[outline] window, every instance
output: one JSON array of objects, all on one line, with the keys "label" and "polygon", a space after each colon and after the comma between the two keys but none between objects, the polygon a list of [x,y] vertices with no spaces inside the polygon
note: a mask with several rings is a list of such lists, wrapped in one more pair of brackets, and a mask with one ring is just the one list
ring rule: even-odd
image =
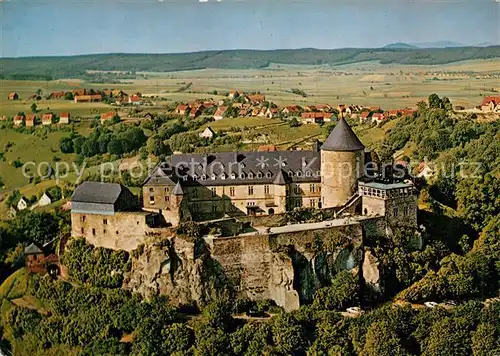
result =
[{"label": "window", "polygon": [[81,228],[81,233],[84,234],[84,228]]},{"label": "window", "polygon": [[85,223],[86,217],[84,214],[81,219],[83,223],[84,221]]},{"label": "window", "polygon": [[170,192],[169,188],[164,188],[164,190],[165,194],[169,194]]},{"label": "window", "polygon": [[154,192],[154,188],[149,188],[149,192]]},{"label": "window", "polygon": [[94,227],[92,230],[92,235],[95,236],[96,235],[96,231]]},{"label": "window", "polygon": [[298,200],[295,200],[295,205],[294,203],[295,207],[301,207],[301,205],[302,205],[300,200],[296,199]]},{"label": "window", "polygon": [[215,180],[216,179],[216,175],[214,174],[212,174],[211,177],[212,180]]},{"label": "window", "polygon": [[212,205],[212,212],[215,212],[213,213],[217,212],[217,205],[213,204],[215,205]]},{"label": "window", "polygon": [[211,189],[211,193],[212,197],[215,197],[216,195],[216,188],[214,187],[212,188]]},{"label": "window", "polygon": [[245,179],[246,177],[245,173],[241,173],[239,177],[241,179]]},{"label": "window", "polygon": [[151,205],[155,204],[155,197],[154,196],[150,196],[149,198],[149,202]]},{"label": "window", "polygon": [[103,219],[103,225],[107,225],[108,224],[108,220],[107,219]]},{"label": "window", "polygon": [[271,178],[272,175],[271,172],[267,172],[266,175],[267,178]]},{"label": "window", "polygon": [[204,173],[201,178],[201,180],[204,180],[202,181],[206,180],[207,177]]},{"label": "window", "polygon": [[288,171],[288,175],[289,177],[293,177],[293,171]]},{"label": "window", "polygon": [[199,177],[195,174],[192,176],[193,180],[193,181],[197,181]]},{"label": "window", "polygon": [[310,208],[315,208],[316,206],[316,200],[314,199],[310,199],[309,204]]},{"label": "window", "polygon": [[409,209],[406,205],[403,209],[403,215],[407,216],[408,214],[409,216]]},{"label": "window", "polygon": [[198,198],[198,192],[197,188],[193,188],[192,192],[192,196],[195,198]]},{"label": "window", "polygon": [[316,187],[315,184],[310,184],[310,192],[313,193],[316,191]]},{"label": "window", "polygon": [[235,194],[235,189],[234,187],[230,187],[229,190],[229,194],[230,196],[234,196]]},{"label": "window", "polygon": [[197,204],[193,204],[191,208],[192,212],[199,212],[199,205]]},{"label": "window", "polygon": [[302,171],[297,171],[296,173],[297,177],[302,177]]},{"label": "window", "polygon": [[300,187],[299,185],[295,185],[294,188],[294,193],[296,194],[300,194]]},{"label": "window", "polygon": [[264,192],[265,194],[269,194],[270,190],[270,189],[269,185],[265,185],[264,188]]},{"label": "window", "polygon": [[259,179],[263,177],[263,176],[262,172],[258,172],[257,174],[257,178],[259,178]]},{"label": "window", "polygon": [[235,173],[231,173],[231,179],[236,179],[236,174]]},{"label": "window", "polygon": [[254,191],[254,187],[252,186],[248,186],[248,195],[253,195]]},{"label": "window", "polygon": [[306,176],[307,177],[311,177],[311,171],[309,170],[308,171],[307,170],[305,174]]},{"label": "window", "polygon": [[165,202],[169,202],[170,200],[170,196],[165,196]]},{"label": "window", "polygon": [[248,178],[251,179],[253,179],[253,173],[251,172],[248,173]]},{"label": "window", "polygon": [[393,208],[393,216],[396,217],[398,216],[398,208]]},{"label": "window", "polygon": [[103,229],[103,234],[106,234],[106,229]]}]

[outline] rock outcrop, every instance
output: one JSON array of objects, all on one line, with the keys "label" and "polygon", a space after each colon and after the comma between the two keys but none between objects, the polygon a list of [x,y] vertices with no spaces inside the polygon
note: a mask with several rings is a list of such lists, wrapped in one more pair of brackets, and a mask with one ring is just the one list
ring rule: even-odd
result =
[{"label": "rock outcrop", "polygon": [[378,259],[373,255],[371,251],[367,250],[364,254],[364,257],[362,267],[362,275],[366,286],[374,292],[378,293],[382,293],[382,288],[381,284],[382,278],[382,267]]}]

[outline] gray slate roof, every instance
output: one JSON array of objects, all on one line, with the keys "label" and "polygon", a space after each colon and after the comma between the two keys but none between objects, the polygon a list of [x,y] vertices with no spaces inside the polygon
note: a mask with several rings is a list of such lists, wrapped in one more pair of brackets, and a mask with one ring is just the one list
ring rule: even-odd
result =
[{"label": "gray slate roof", "polygon": [[172,192],[174,196],[175,195],[184,195],[184,193],[181,186],[179,181],[178,181],[174,188]]},{"label": "gray slate roof", "polygon": [[280,172],[285,182],[317,182],[321,181],[320,172],[320,151],[298,151],[252,152],[227,152],[204,154],[186,154],[170,156],[167,161],[155,168],[152,173],[145,181],[145,186],[156,185],[167,185],[174,186],[178,181],[183,186],[190,186],[200,185],[205,186],[263,184],[274,184],[276,178],[281,183]]},{"label": "gray slate roof", "polygon": [[43,254],[43,252],[36,244],[32,243],[24,249],[24,253],[25,255],[38,254]]},{"label": "gray slate roof", "polygon": [[107,183],[86,181],[77,187],[72,197],[72,202],[94,203],[99,204],[114,204],[119,197],[122,191],[122,187],[120,184],[112,183]]},{"label": "gray slate roof", "polygon": [[348,124],[344,119],[340,119],[335,127],[330,134],[325,142],[320,149],[328,151],[356,151],[363,150],[365,147],[356,135]]}]

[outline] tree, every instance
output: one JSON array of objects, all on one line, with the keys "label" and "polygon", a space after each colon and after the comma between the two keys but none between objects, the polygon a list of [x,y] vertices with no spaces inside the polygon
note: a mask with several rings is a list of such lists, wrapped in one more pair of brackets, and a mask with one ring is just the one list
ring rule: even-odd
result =
[{"label": "tree", "polygon": [[429,108],[433,109],[437,109],[442,108],[442,101],[438,95],[434,93],[428,97]]},{"label": "tree", "polygon": [[74,96],[72,92],[66,92],[65,95],[65,100],[74,100]]},{"label": "tree", "polygon": [[290,127],[298,127],[300,126],[300,122],[296,119],[298,118],[292,117],[288,122]]},{"label": "tree", "polygon": [[62,153],[72,153],[75,151],[74,146],[74,141],[72,138],[68,137],[64,137],[60,139],[59,144],[60,149]]},{"label": "tree", "polygon": [[344,309],[349,306],[356,305],[358,302],[359,283],[356,277],[349,271],[340,271],[335,277],[332,282],[331,286],[319,289],[315,294],[313,304],[329,310]]},{"label": "tree", "polygon": [[433,325],[431,329],[428,337],[422,348],[422,356],[459,355],[472,355],[470,325],[468,320],[464,318],[447,317]]},{"label": "tree", "polygon": [[108,153],[118,155],[122,154],[124,150],[123,149],[122,142],[118,140],[114,139],[109,142],[107,147]]},{"label": "tree", "polygon": [[157,157],[163,154],[168,154],[168,146],[164,144],[163,140],[159,137],[159,136],[155,135],[150,137],[147,141],[147,146],[146,144],[147,151],[151,154],[155,155]]},{"label": "tree", "polygon": [[37,105],[36,103],[32,103],[31,108],[30,106],[32,113],[37,113]]},{"label": "tree", "polygon": [[410,354],[403,347],[394,327],[393,327],[386,321],[379,321],[371,324],[366,333],[366,338],[362,354],[368,356],[381,356],[404,355]]}]

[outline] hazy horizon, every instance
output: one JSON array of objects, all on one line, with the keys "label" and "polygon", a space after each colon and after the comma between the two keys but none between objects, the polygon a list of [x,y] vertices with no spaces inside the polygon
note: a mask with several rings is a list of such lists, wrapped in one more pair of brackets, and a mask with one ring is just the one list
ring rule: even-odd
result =
[{"label": "hazy horizon", "polygon": [[62,56],[117,53],[134,54],[167,54],[205,51],[302,49],[379,48],[398,42],[413,44],[431,42],[452,41],[468,46],[485,43],[500,44],[500,3],[493,0],[456,0],[440,1],[418,0],[382,1],[287,1],[231,0],[200,2],[196,0],[171,1],[167,0],[153,1],[102,0],[95,2],[72,0],[42,0],[35,2],[23,0],[0,1],[1,30],[0,57]]}]

